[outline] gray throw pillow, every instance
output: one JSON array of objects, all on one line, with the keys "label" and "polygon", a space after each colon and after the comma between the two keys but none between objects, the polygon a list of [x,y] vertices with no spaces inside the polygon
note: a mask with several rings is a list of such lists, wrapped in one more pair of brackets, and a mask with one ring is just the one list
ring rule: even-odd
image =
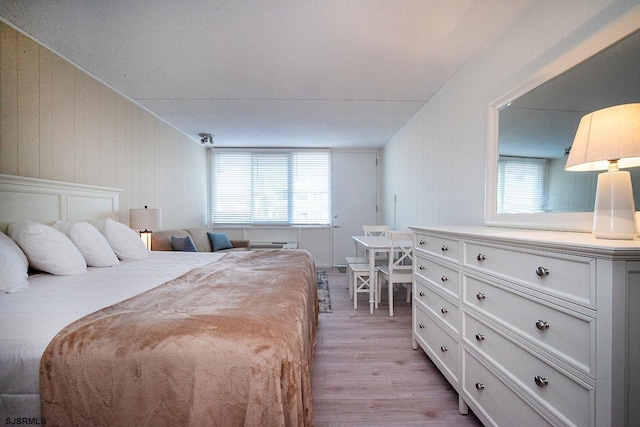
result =
[{"label": "gray throw pillow", "polygon": [[198,252],[196,247],[193,241],[189,236],[182,238],[174,236],[171,236],[172,247],[174,251]]}]

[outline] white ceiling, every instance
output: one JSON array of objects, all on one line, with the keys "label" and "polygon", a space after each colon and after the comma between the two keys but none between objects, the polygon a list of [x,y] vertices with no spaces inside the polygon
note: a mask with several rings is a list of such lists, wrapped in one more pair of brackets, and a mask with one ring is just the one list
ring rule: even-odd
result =
[{"label": "white ceiling", "polygon": [[200,132],[213,133],[215,146],[346,147],[382,147],[467,62],[500,31],[531,0],[140,0],[83,1],[79,0],[1,0],[0,16],[198,141]]}]

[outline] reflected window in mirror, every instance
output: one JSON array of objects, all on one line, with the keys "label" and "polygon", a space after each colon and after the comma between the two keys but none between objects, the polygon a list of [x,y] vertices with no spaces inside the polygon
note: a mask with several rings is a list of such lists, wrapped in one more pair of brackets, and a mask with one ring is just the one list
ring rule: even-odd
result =
[{"label": "reflected window in mirror", "polygon": [[498,163],[498,213],[545,212],[547,163],[546,159],[523,158],[500,156]]}]

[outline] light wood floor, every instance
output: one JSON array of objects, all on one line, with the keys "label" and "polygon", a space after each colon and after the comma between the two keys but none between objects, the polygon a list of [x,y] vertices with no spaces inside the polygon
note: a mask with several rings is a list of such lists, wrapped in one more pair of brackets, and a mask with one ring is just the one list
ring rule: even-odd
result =
[{"label": "light wood floor", "polygon": [[353,301],[349,299],[345,276],[336,269],[327,269],[333,313],[320,314],[317,336],[318,340],[315,350],[313,381],[314,423],[316,427],[361,426],[373,427],[378,426],[477,426],[482,425],[473,414],[459,415],[457,394],[422,350],[412,350],[411,345],[411,306],[405,302],[406,295],[404,289],[397,291],[393,317],[388,317],[388,306],[385,297],[373,316],[369,314],[368,295],[359,295],[358,310],[353,310]]}]

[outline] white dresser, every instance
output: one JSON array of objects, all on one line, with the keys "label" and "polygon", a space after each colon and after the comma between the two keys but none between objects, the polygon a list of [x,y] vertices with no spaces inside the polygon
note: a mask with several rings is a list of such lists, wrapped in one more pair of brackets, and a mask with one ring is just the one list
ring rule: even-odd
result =
[{"label": "white dresser", "polygon": [[413,330],[414,348],[422,347],[460,395],[460,411],[464,413],[468,405],[485,425],[514,426],[566,425],[603,427],[640,425],[640,241],[622,241],[600,240],[587,233],[577,233],[483,227],[410,227],[415,233],[413,312]]}]

